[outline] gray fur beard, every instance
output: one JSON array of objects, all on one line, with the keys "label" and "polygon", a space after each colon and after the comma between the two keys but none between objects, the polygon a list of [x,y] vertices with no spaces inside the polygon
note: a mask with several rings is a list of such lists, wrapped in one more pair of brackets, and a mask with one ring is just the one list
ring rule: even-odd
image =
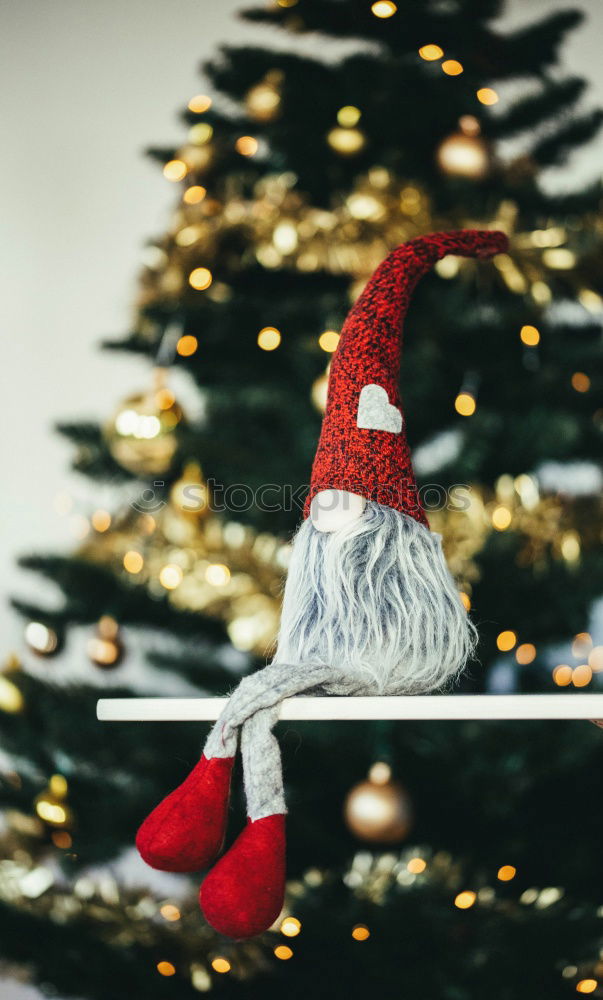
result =
[{"label": "gray fur beard", "polygon": [[477,633],[466,613],[442,552],[441,538],[412,518],[369,500],[362,518],[332,533],[318,532],[308,517],[300,527],[295,538],[284,597],[275,663],[326,665],[333,669],[333,684],[326,683],[324,692],[337,693],[344,677],[364,694],[418,694],[448,687],[458,676],[476,647]]}]

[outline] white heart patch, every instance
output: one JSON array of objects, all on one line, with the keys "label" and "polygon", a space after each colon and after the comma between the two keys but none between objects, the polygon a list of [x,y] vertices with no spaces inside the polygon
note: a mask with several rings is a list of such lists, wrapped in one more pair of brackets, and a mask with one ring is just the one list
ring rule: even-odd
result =
[{"label": "white heart patch", "polygon": [[403,421],[401,413],[395,405],[390,404],[387,393],[380,385],[371,384],[363,387],[360,394],[357,419],[357,426],[362,429],[370,429],[386,431],[394,433],[401,433]]}]

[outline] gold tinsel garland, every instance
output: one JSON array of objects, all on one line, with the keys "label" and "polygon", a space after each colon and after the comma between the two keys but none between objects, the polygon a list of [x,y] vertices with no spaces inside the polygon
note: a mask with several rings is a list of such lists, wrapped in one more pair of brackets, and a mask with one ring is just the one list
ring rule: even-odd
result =
[{"label": "gold tinsel garland", "polygon": [[[455,227],[486,226],[504,229],[511,237],[511,250],[496,257],[490,271],[514,294],[530,297],[536,306],[546,306],[552,299],[550,283],[562,274],[587,309],[601,309],[601,297],[589,287],[588,253],[602,240],[594,221],[577,234],[561,224],[529,232],[518,231],[518,205],[510,199],[502,200],[491,219],[440,217],[434,212],[428,194],[418,182],[398,180],[386,167],[376,166],[358,178],[350,194],[337,197],[328,209],[313,206],[295,187],[297,177],[291,172],[269,175],[256,182],[251,197],[244,197],[233,179],[219,198],[207,195],[192,205],[184,199],[175,212],[167,235],[147,249],[137,305],[142,309],[156,302],[173,300],[191,292],[189,278],[196,267],[218,268],[229,274],[259,264],[268,269],[287,269],[308,272],[323,270],[335,274],[348,274],[353,280],[352,297],[358,294],[365,281],[391,248],[424,232]],[[436,268],[442,277],[454,277],[458,272],[473,273],[474,261],[450,257]],[[203,293],[215,301],[226,301],[232,290],[219,276]],[[585,244],[585,271],[581,271],[582,252],[578,245]],[[225,246],[236,247],[236,251],[224,251]],[[141,317],[142,333],[146,324]]]},{"label": "gold tinsel garland", "polygon": [[[196,892],[186,891],[182,898],[175,900],[160,898],[149,890],[124,888],[107,869],[99,873],[83,873],[70,880],[58,873],[52,854],[38,841],[39,833],[30,817],[13,811],[6,815],[10,828],[0,841],[0,900],[17,910],[62,926],[95,926],[100,940],[117,950],[139,945],[149,951],[149,960],[161,976],[176,974],[191,981],[192,985],[201,992],[209,991],[222,971],[228,971],[237,979],[247,979],[268,967],[270,939],[258,939],[248,942],[227,942],[201,919]],[[228,970],[219,962],[227,962]]]},{"label": "gold tinsel garland", "polygon": [[[226,972],[241,981],[269,969],[273,959],[289,959],[296,949],[283,942],[304,933],[304,922],[295,915],[305,900],[343,876],[316,868],[308,869],[300,879],[288,882],[285,907],[267,934],[249,942],[227,942],[200,918],[196,894],[188,891],[176,899],[160,898],[149,890],[122,887],[110,872],[83,873],[70,880],[59,874],[50,853],[40,842],[40,833],[31,817],[15,812],[7,814],[9,828],[0,839],[0,900],[17,911],[66,927],[95,926],[100,940],[114,949],[145,948],[158,975],[187,979],[198,992],[209,992]],[[563,886],[532,887],[514,893],[515,866],[504,864],[496,871],[474,873],[468,882],[463,861],[444,850],[435,851],[421,845],[409,845],[401,851],[379,853],[363,850],[354,855],[342,879],[351,896],[369,906],[384,907],[395,893],[442,893],[458,911],[472,909],[522,919],[521,912],[534,908],[542,919],[552,907],[565,915],[569,904]],[[601,970],[599,960],[571,965],[560,959],[557,974],[575,986]],[[370,917],[369,922],[350,926],[351,936],[358,942],[371,937]],[[29,969],[14,965],[10,974],[24,982],[30,978]]]},{"label": "gold tinsel garland", "polygon": [[[268,654],[277,632],[283,583],[290,553],[290,543],[211,513],[211,503],[198,468],[189,465],[182,479],[172,489],[169,501],[152,514],[129,509],[113,519],[111,529],[100,533],[91,530],[78,555],[97,563],[111,566],[133,585],[146,587],[153,596],[166,595],[175,608],[202,613],[223,621],[234,647],[262,656]],[[449,567],[469,605],[472,589],[479,580],[478,556],[492,533],[510,531],[520,537],[517,564],[537,572],[556,560],[578,568],[582,553],[598,545],[597,527],[602,519],[601,501],[596,498],[568,498],[555,494],[541,494],[533,476],[501,477],[492,491],[473,484],[455,502],[428,513],[432,530],[441,533]],[[182,493],[186,484],[196,487],[205,504],[199,512],[186,511]]]},{"label": "gold tinsel garland", "polygon": [[116,569],[132,584],[146,587],[153,596],[167,595],[175,608],[204,614],[225,622],[232,645],[241,650],[265,656],[274,640],[279,623],[281,590],[290,552],[290,544],[267,533],[259,533],[244,525],[223,519],[203,507],[198,513],[187,511],[181,494],[185,485],[205,490],[198,468],[189,465],[182,479],[172,489],[169,502],[152,514],[139,512],[131,508],[113,520],[111,529],[102,533],[92,531],[79,550],[79,556]]}]

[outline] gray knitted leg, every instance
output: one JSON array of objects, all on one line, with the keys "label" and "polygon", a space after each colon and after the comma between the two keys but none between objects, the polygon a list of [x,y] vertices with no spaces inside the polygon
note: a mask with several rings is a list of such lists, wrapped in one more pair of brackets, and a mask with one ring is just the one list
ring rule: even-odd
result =
[{"label": "gray knitted leg", "polygon": [[[279,700],[266,708],[259,708],[245,720],[242,730],[242,748],[244,777],[248,817],[253,821],[268,816],[286,812],[283,783],[280,749],[272,730],[278,719],[281,699],[295,694],[308,693],[328,684],[330,690],[336,690],[340,693],[350,693],[357,688],[358,682],[339,675],[331,667],[319,666],[299,668],[292,672],[288,665],[273,664],[272,667],[284,667],[285,674],[278,670],[271,673],[270,699],[273,703],[276,696]],[[257,677],[265,678],[263,670]]]},{"label": "gray knitted leg", "polygon": [[207,738],[204,749],[204,754],[207,758],[218,757],[230,757],[235,755],[238,741],[238,729],[251,716],[259,710],[277,705],[285,698],[310,690],[333,679],[334,669],[323,665],[301,667],[283,663],[272,663],[256,673],[243,678],[233,693]]},{"label": "gray knitted leg", "polygon": [[278,742],[272,730],[278,718],[279,704],[270,708],[259,710],[245,722],[242,728],[241,746],[242,752],[244,780],[247,808],[247,816],[253,821],[278,813],[283,814],[287,812],[284,795],[281,756]]}]

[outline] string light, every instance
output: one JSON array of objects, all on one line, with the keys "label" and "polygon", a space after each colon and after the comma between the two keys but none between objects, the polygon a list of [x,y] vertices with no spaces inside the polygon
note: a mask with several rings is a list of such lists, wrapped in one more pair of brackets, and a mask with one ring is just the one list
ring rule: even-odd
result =
[{"label": "string light", "polygon": [[256,138],[249,136],[241,136],[236,140],[235,147],[236,151],[242,155],[250,157],[256,153],[259,145]]},{"label": "string light", "polygon": [[327,330],[322,333],[318,339],[319,346],[324,351],[328,353],[333,353],[337,348],[340,339],[340,335],[337,331],[331,330]]},{"label": "string light", "polygon": [[571,378],[571,384],[575,391],[582,393],[586,393],[590,389],[591,381],[587,374],[580,372],[575,372]]},{"label": "string light", "polygon": [[572,673],[572,683],[574,686],[579,688],[588,686],[592,680],[593,673],[591,667],[587,664],[582,664],[576,667],[575,667]]},{"label": "string light", "polygon": [[466,890],[461,892],[455,897],[454,904],[458,909],[468,909],[472,907],[476,901],[477,896],[475,892],[470,890]]},{"label": "string light", "polygon": [[188,103],[188,109],[194,113],[200,114],[208,110],[212,106],[212,101],[210,97],[203,94],[199,94],[190,99]]},{"label": "string light", "polygon": [[491,517],[493,527],[498,531],[504,531],[510,526],[512,519],[511,511],[503,505],[499,505],[493,510]]},{"label": "string light", "polygon": [[212,564],[205,570],[205,579],[213,586],[225,586],[230,580],[231,574],[229,568],[223,564]]},{"label": "string light", "polygon": [[259,333],[257,339],[258,346],[265,351],[271,351],[277,349],[281,342],[282,336],[279,330],[273,327],[264,327]]},{"label": "string light", "polygon": [[363,941],[367,940],[370,936],[370,930],[365,924],[359,924],[354,926],[351,933],[354,940],[359,941]]},{"label": "string light", "polygon": [[427,44],[419,48],[418,53],[421,58],[426,61],[435,61],[441,59],[444,54],[443,48],[436,44]]},{"label": "string light", "polygon": [[587,632],[580,632],[575,635],[572,644],[572,655],[577,659],[586,656],[592,648],[593,644],[591,635]]},{"label": "string light", "polygon": [[460,591],[459,595],[462,603],[464,607],[467,612],[471,610],[471,601],[469,596],[465,591]]},{"label": "string light", "polygon": [[211,285],[213,278],[211,271],[205,267],[197,267],[189,274],[189,284],[196,290],[205,290]]},{"label": "string light", "polygon": [[563,687],[568,686],[572,680],[573,671],[570,665],[560,664],[554,668],[552,676],[555,684],[558,686]]},{"label": "string light", "polygon": [[99,509],[92,514],[91,523],[94,530],[100,533],[107,531],[111,523],[111,515],[105,510]]},{"label": "string light", "polygon": [[282,922],[280,926],[280,930],[282,934],[288,937],[293,937],[299,935],[301,928],[301,922],[296,918],[288,915]]},{"label": "string light", "polygon": [[454,405],[456,412],[463,416],[470,416],[476,411],[476,400],[469,392],[462,392],[457,395]]},{"label": "string light", "polygon": [[584,994],[591,994],[596,990],[598,985],[598,981],[594,979],[583,979],[578,982],[576,986],[576,992]]},{"label": "string light", "polygon": [[507,652],[513,649],[517,641],[517,637],[514,631],[510,630],[504,630],[497,636],[496,643],[498,649],[502,652]]},{"label": "string light", "polygon": [[397,11],[397,5],[391,0],[377,0],[372,4],[371,9],[372,13],[377,17],[381,19],[385,19],[394,15]]},{"label": "string light", "polygon": [[568,531],[564,533],[561,543],[561,553],[564,559],[568,562],[577,562],[580,556],[580,542],[579,537],[575,531]]},{"label": "string light", "polygon": [[33,621],[28,623],[25,629],[25,640],[33,651],[42,655],[49,655],[57,650],[58,644],[58,637],[55,631],[43,623]]},{"label": "string light", "polygon": [[176,350],[179,355],[183,357],[188,357],[195,353],[198,347],[198,341],[196,337],[192,335],[184,335],[179,338],[176,346]]},{"label": "string light", "polygon": [[327,140],[330,146],[342,155],[353,155],[361,150],[365,144],[365,136],[359,129],[353,128],[347,128],[335,127],[328,133]]},{"label": "string light", "polygon": [[444,73],[450,76],[457,76],[463,73],[464,69],[463,65],[459,61],[455,60],[445,60],[442,64],[442,69]]},{"label": "string light", "polygon": [[66,809],[60,804],[43,799],[36,803],[36,811],[39,817],[47,823],[59,826],[66,822],[67,816]]},{"label": "string light", "polygon": [[131,574],[137,574],[142,570],[144,563],[143,556],[138,552],[134,550],[127,551],[123,558],[123,566],[126,571]]},{"label": "string light", "polygon": [[510,865],[504,865],[499,868],[497,875],[497,878],[501,881],[505,882],[510,881],[516,876],[517,870],[514,866]]},{"label": "string light", "polygon": [[159,974],[165,977],[170,977],[176,974],[176,968],[171,962],[167,961],[161,961],[157,963],[157,970]]},{"label": "string light", "polygon": [[160,911],[161,914],[164,919],[169,922],[174,922],[179,920],[181,916],[180,910],[175,905],[167,903],[161,906]]},{"label": "string light", "polygon": [[10,714],[17,714],[22,711],[24,704],[24,700],[20,690],[15,684],[7,678],[0,675],[0,710]]},{"label": "string light", "polygon": [[165,178],[173,182],[181,181],[186,175],[188,171],[187,165],[181,159],[174,159],[169,161],[164,165],[163,172]]},{"label": "string light", "polygon": [[287,960],[293,957],[293,950],[289,946],[283,945],[279,945],[274,948],[274,953],[277,958],[281,960]]},{"label": "string light", "polygon": [[541,341],[540,333],[537,328],[531,325],[525,325],[521,327],[520,336],[521,341],[527,346],[535,346]]},{"label": "string light", "polygon": [[494,89],[485,87],[487,88],[480,88],[476,94],[478,101],[484,105],[489,106],[495,105],[499,101],[499,97],[497,93]]},{"label": "string light", "polygon": [[350,128],[357,124],[361,116],[361,112],[357,107],[350,105],[346,105],[339,109],[337,116],[338,124],[343,127]]},{"label": "string light", "polygon": [[62,830],[52,831],[51,838],[57,848],[67,850],[73,846],[73,840],[69,832]]},{"label": "string light", "polygon": [[231,970],[231,965],[229,961],[224,957],[218,956],[212,960],[211,964],[213,969],[217,972],[223,974],[227,973]]},{"label": "string light", "polygon": [[159,574],[159,581],[164,588],[168,590],[176,589],[182,581],[183,577],[183,573],[181,568],[174,564],[166,564],[161,570]]},{"label": "string light", "polygon": [[183,195],[183,200],[188,204],[197,204],[205,198],[207,191],[202,185],[192,185],[186,189]]},{"label": "string light", "polygon": [[213,135],[213,128],[208,122],[203,122],[195,125],[190,128],[188,134],[188,139],[192,144],[201,146],[209,142]]},{"label": "string light", "polygon": [[390,765],[383,761],[376,761],[371,767],[368,774],[369,779],[373,784],[382,785],[388,784],[392,777],[392,773]]},{"label": "string light", "polygon": [[480,137],[466,135],[462,133],[454,133],[442,141],[437,150],[436,157],[439,167],[445,174],[477,180],[483,179],[488,174],[490,167],[490,155],[488,147]]},{"label": "string light", "polygon": [[427,864],[423,858],[415,857],[410,859],[407,863],[407,870],[412,874],[420,874],[426,870]]},{"label": "string light", "polygon": [[566,248],[559,247],[545,250],[542,256],[543,261],[547,267],[560,270],[566,270],[574,268],[576,264],[576,256],[574,252]]},{"label": "string light", "polygon": [[481,131],[481,127],[479,121],[474,115],[462,115],[459,121],[459,126],[464,135],[473,137],[479,135]]},{"label": "string light", "polygon": [[293,222],[283,221],[276,226],[273,233],[273,242],[275,246],[281,253],[286,254],[292,253],[297,247],[299,242],[296,228]]},{"label": "string light", "polygon": [[595,646],[589,654],[588,660],[590,668],[595,672],[603,671],[603,646]]},{"label": "string light", "polygon": [[190,225],[192,226],[187,226],[178,231],[175,237],[176,243],[180,246],[186,247],[191,246],[196,242],[202,234],[202,231],[200,227],[196,225]]},{"label": "string light", "polygon": [[533,662],[536,656],[536,648],[533,644],[527,643],[519,645],[516,651],[516,659],[519,665],[527,665]]}]

